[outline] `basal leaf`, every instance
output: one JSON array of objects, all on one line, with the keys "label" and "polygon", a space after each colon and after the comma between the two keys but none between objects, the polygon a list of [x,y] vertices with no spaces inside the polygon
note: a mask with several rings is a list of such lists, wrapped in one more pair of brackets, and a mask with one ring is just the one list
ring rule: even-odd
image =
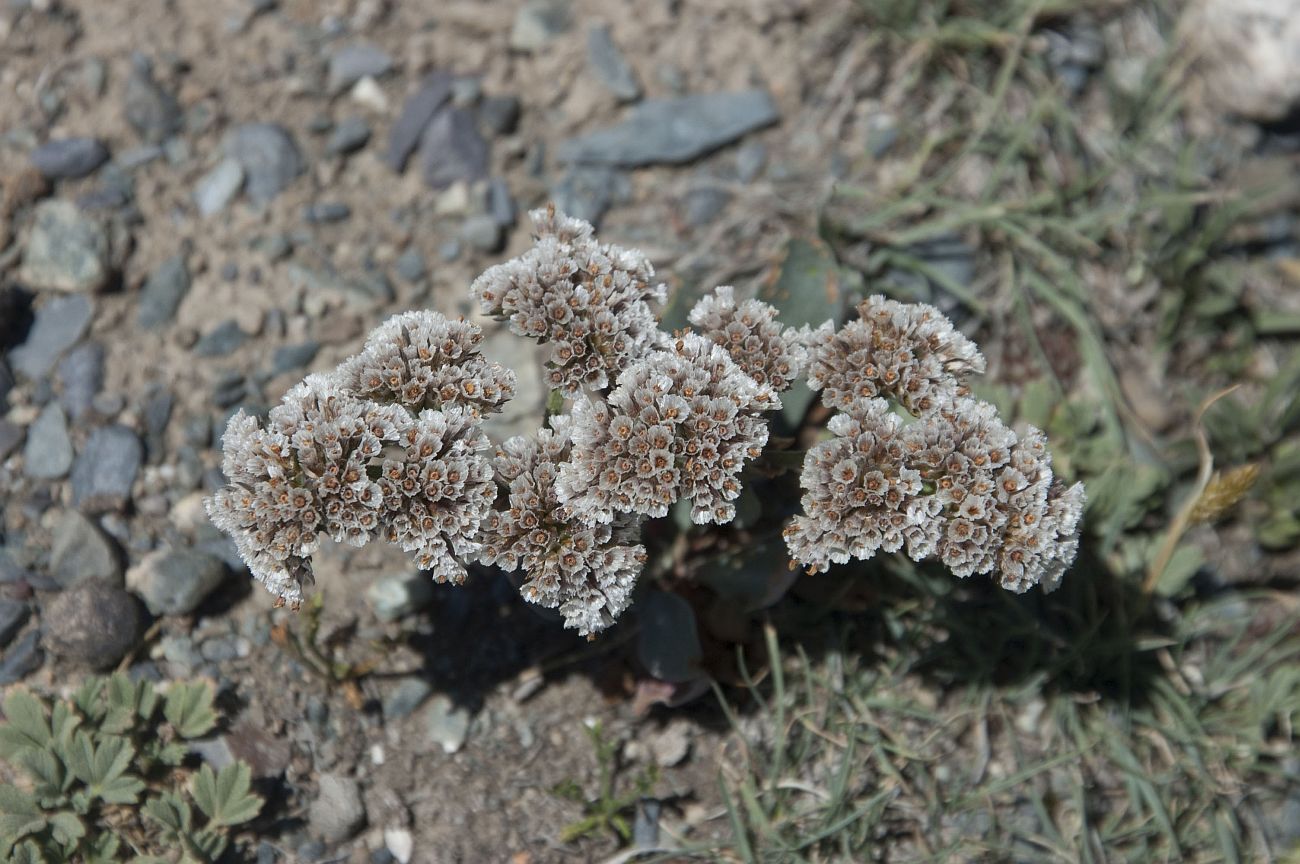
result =
[{"label": "basal leaf", "polygon": [[94,782],[94,760],[95,750],[93,742],[88,734],[82,730],[78,730],[60,754],[64,762],[72,773],[84,784],[89,785]]},{"label": "basal leaf", "polygon": [[8,840],[3,839],[9,836],[0,831],[0,855],[8,855],[11,864],[47,864],[47,860],[37,844],[29,840],[22,843],[9,852]]},{"label": "basal leaf", "polygon": [[[114,833],[106,831],[98,831],[91,838],[82,844],[82,853],[84,857],[84,864],[115,864],[119,860],[117,856],[120,842]],[[134,860],[138,864],[145,859],[137,856]]]},{"label": "basal leaf", "polygon": [[100,696],[106,684],[106,678],[96,676],[86,679],[75,693],[73,697],[73,702],[80,713],[88,719],[96,720],[102,717],[106,709]]},{"label": "basal leaf", "polygon": [[136,802],[145,785],[142,780],[131,775],[121,775],[96,787],[99,796],[104,802],[112,804],[132,804]]},{"label": "basal leaf", "polygon": [[25,769],[33,782],[32,793],[42,799],[57,797],[65,791],[68,776],[64,766],[54,754],[47,750],[27,750],[14,759]]},{"label": "basal leaf", "polygon": [[75,847],[80,839],[86,835],[86,829],[80,818],[71,812],[63,811],[54,814],[47,819],[55,841],[66,847]]},{"label": "basal leaf", "polygon": [[80,723],[82,719],[70,703],[60,700],[53,704],[51,714],[51,727],[52,737],[55,749],[65,746]]},{"label": "basal leaf", "polygon": [[213,690],[208,682],[198,681],[196,682],[175,684],[168,690],[164,705],[164,716],[181,737],[188,739],[204,735],[215,726],[217,718],[213,708]]},{"label": "basal leaf", "polygon": [[215,774],[209,765],[202,766],[192,785],[192,794],[196,804],[209,820],[210,825],[229,826],[243,823],[255,817],[262,806],[262,799],[250,792],[251,770],[246,762],[232,762]]},{"label": "basal leaf", "polygon": [[0,757],[9,758],[26,749],[43,749],[50,743],[52,735],[44,707],[39,699],[28,690],[20,687],[11,690],[4,700],[3,707],[6,723],[0,727]]},{"label": "basal leaf", "polygon": [[180,833],[188,833],[192,822],[192,814],[189,804],[176,793],[165,792],[146,801],[142,809],[146,817],[158,825],[170,839]]},{"label": "basal leaf", "polygon": [[704,673],[699,665],[703,655],[694,614],[688,602],[677,594],[652,589],[636,606],[640,628],[638,639],[638,657],[651,675],[662,681],[677,682],[697,679]]},{"label": "basal leaf", "polygon": [[189,840],[193,845],[207,861],[214,861],[219,858],[225,850],[228,841],[223,833],[211,827],[208,827],[189,836]]}]

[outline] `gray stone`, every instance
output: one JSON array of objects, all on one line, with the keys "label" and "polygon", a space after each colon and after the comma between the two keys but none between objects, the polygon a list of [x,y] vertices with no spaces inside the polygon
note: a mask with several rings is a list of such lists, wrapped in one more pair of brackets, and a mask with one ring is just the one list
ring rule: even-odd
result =
[{"label": "gray stone", "polygon": [[0,462],[4,461],[24,441],[25,431],[23,427],[0,418]]},{"label": "gray stone", "polygon": [[8,395],[16,385],[16,381],[12,370],[6,358],[0,356],[0,412],[4,412],[7,401]]},{"label": "gray stone", "polygon": [[101,392],[95,396],[92,402],[92,407],[95,413],[105,418],[112,418],[121,412],[125,406],[125,396],[119,392]]},{"label": "gray stone", "polygon": [[178,309],[191,287],[191,279],[184,256],[178,254],[167,259],[150,274],[140,293],[137,322],[142,328],[153,329],[166,325],[173,320]]},{"label": "gray stone", "polygon": [[32,151],[31,160],[34,166],[48,179],[54,180],[84,177],[92,173],[108,160],[109,153],[103,142],[93,138],[62,138],[49,141]]},{"label": "gray stone", "polygon": [[141,413],[144,421],[145,443],[150,463],[160,462],[165,446],[165,434],[172,415],[175,401],[173,394],[162,385],[157,385],[144,401]]},{"label": "gray stone", "polygon": [[767,148],[761,141],[748,141],[737,150],[735,158],[735,168],[737,177],[741,182],[748,183],[756,179],[765,166],[767,158]]},{"label": "gray stone", "polygon": [[309,832],[323,843],[337,843],[350,839],[366,822],[366,812],[358,783],[353,778],[331,773],[323,773],[319,777],[317,795],[309,807]]},{"label": "gray stone", "polygon": [[686,220],[692,226],[699,227],[711,222],[725,207],[731,199],[731,193],[720,186],[715,179],[707,176],[702,176],[697,178],[691,189],[686,194],[684,204]]},{"label": "gray stone", "polygon": [[501,227],[491,215],[475,215],[467,218],[462,225],[460,234],[462,239],[472,247],[485,252],[494,252],[500,249],[502,238]]},{"label": "gray stone", "polygon": [[139,471],[143,456],[143,447],[135,432],[124,426],[114,424],[97,428],[93,431],[75,462],[71,476],[74,504],[88,512],[99,512],[122,509],[131,500],[131,488]]},{"label": "gray stone", "polygon": [[304,214],[307,222],[311,224],[335,223],[348,219],[351,214],[350,207],[344,202],[320,202],[307,205]]},{"label": "gray stone", "polygon": [[571,23],[570,3],[566,0],[529,0],[517,13],[513,23],[509,43],[511,48],[523,51],[535,51],[543,47],[553,39],[568,30]]},{"label": "gray stone", "polygon": [[377,45],[367,42],[353,42],[336,49],[330,57],[328,65],[328,89],[335,94],[342,92],[364,77],[380,78],[390,72],[394,64],[390,55]]},{"label": "gray stone", "polygon": [[232,353],[244,343],[247,338],[235,319],[227,319],[217,325],[205,334],[194,344],[193,351],[197,356],[206,357],[220,357],[227,356]]},{"label": "gray stone", "polygon": [[492,135],[508,135],[514,133],[517,127],[521,111],[520,100],[514,95],[501,95],[487,98],[478,106],[478,116],[485,129]]},{"label": "gray stone", "polygon": [[432,685],[423,678],[407,677],[402,679],[387,693],[382,702],[382,711],[385,721],[391,722],[414,712],[432,692]]},{"label": "gray stone", "polygon": [[29,428],[24,451],[24,473],[31,478],[49,480],[60,478],[67,474],[73,464],[73,448],[68,435],[65,413],[60,405],[52,402],[47,404]]},{"label": "gray stone", "polygon": [[551,197],[558,209],[568,215],[585,220],[598,227],[602,217],[616,200],[625,196],[628,183],[626,176],[617,170],[602,166],[575,166],[567,171],[557,184],[551,188]]},{"label": "gray stone", "polygon": [[275,375],[297,371],[309,365],[314,359],[320,348],[320,343],[314,339],[299,344],[282,346],[275,350],[272,360],[272,370]]},{"label": "gray stone", "polygon": [[60,385],[60,401],[71,419],[78,420],[91,410],[94,398],[102,387],[104,379],[104,365],[106,352],[104,346],[96,342],[83,342],[72,349],[58,364],[57,375]]},{"label": "gray stone", "polygon": [[443,189],[458,181],[470,183],[487,178],[488,168],[488,145],[479,132],[472,114],[467,110],[451,106],[446,106],[435,114],[421,136],[419,157],[425,183],[432,188]]},{"label": "gray stone", "polygon": [[244,184],[245,172],[239,161],[233,158],[225,158],[201,178],[195,186],[194,198],[197,209],[202,216],[208,217],[222,210],[234,197]]},{"label": "gray stone", "polygon": [[487,208],[489,213],[495,222],[503,228],[508,228],[514,225],[517,217],[515,202],[504,179],[497,177],[493,177],[488,185]]},{"label": "gray stone", "polygon": [[98,220],[81,212],[72,202],[50,198],[37,205],[29,240],[24,250],[21,279],[33,288],[67,291],[95,291],[106,284],[110,275],[108,235]]},{"label": "gray stone", "polygon": [[395,267],[399,276],[408,283],[416,283],[423,279],[427,273],[427,268],[425,260],[419,250],[412,246],[407,248],[397,259]]},{"label": "gray stone", "polygon": [[277,233],[256,240],[253,246],[264,254],[269,262],[275,263],[288,258],[292,253],[294,248],[293,239],[286,233]]},{"label": "gray stone", "polygon": [[136,63],[128,79],[125,92],[124,113],[127,121],[144,140],[158,144],[181,129],[184,114],[175,96],[161,87],[154,79],[147,63]]},{"label": "gray stone", "polygon": [[266,205],[307,169],[293,137],[281,125],[270,123],[251,123],[237,127],[226,134],[222,146],[225,155],[237,161],[243,169],[246,179],[246,193],[255,204]]},{"label": "gray stone", "polygon": [[422,713],[422,723],[428,745],[441,748],[445,754],[453,754],[463,746],[468,736],[471,718],[468,711],[464,708],[456,706],[449,697],[439,694],[432,699]]},{"label": "gray stone", "polygon": [[365,119],[358,117],[351,117],[343,120],[334,128],[326,145],[327,152],[334,155],[342,155],[349,154],[361,149],[369,142],[372,132],[370,125]]},{"label": "gray stone", "polygon": [[123,170],[130,171],[143,166],[162,157],[165,153],[159,145],[149,144],[129,149],[121,152],[114,158],[114,164]]},{"label": "gray stone", "polygon": [[471,107],[477,103],[482,95],[482,80],[477,76],[466,76],[457,78],[453,81],[452,92],[452,103],[459,107]]},{"label": "gray stone", "polygon": [[7,647],[13,638],[27,621],[30,616],[30,608],[27,603],[16,600],[0,597],[0,648]]},{"label": "gray stone", "polygon": [[622,101],[633,101],[641,97],[642,89],[632,69],[613,39],[610,29],[607,25],[594,25],[589,29],[587,37],[587,60],[597,80]]},{"label": "gray stone", "polygon": [[160,641],[159,646],[165,660],[175,668],[175,674],[184,677],[190,676],[196,668],[202,664],[203,660],[192,638],[183,634],[164,636]]},{"label": "gray stone", "polygon": [[410,156],[419,144],[422,135],[434,115],[451,97],[453,79],[450,73],[438,69],[425,77],[416,91],[407,99],[397,120],[392,128],[384,161],[396,172],[402,173]]},{"label": "gray stone", "polygon": [[661,802],[652,798],[644,797],[637,800],[632,831],[632,849],[657,850],[660,844],[660,828],[659,823],[662,807]]},{"label": "gray stone", "polygon": [[248,653],[248,643],[234,633],[207,638],[200,646],[200,653],[203,659],[209,662],[220,663],[228,662]]},{"label": "gray stone", "polygon": [[65,511],[54,531],[50,556],[50,576],[64,589],[88,580],[101,580],[117,585],[122,585],[122,568],[118,554],[111,540],[88,518],[76,510]]},{"label": "gray stone", "polygon": [[453,238],[443,242],[439,245],[438,252],[440,259],[446,262],[451,262],[457,259],[461,253],[461,246],[460,241]]},{"label": "gray stone", "polygon": [[53,369],[59,358],[85,334],[94,315],[94,304],[87,296],[77,294],[52,299],[42,305],[37,311],[25,342],[10,352],[9,359],[14,371],[34,380],[44,377]]},{"label": "gray stone", "polygon": [[191,548],[161,549],[149,554],[127,572],[126,586],[144,601],[150,612],[156,616],[188,614],[196,609],[203,600],[221,585],[227,574],[226,565],[221,559]]},{"label": "gray stone", "polygon": [[384,576],[372,582],[366,592],[368,602],[377,617],[384,621],[393,621],[419,611],[424,608],[432,601],[434,592],[431,579],[426,575],[416,571]]},{"label": "gray stone", "polygon": [[39,630],[31,630],[6,652],[0,664],[0,686],[4,686],[20,680],[40,667],[44,658],[40,645],[41,634]]},{"label": "gray stone", "polygon": [[135,646],[142,631],[143,615],[137,600],[122,588],[100,580],[89,580],[58,594],[43,610],[42,618],[45,628],[45,644],[55,653],[98,669],[114,665]]},{"label": "gray stone", "polygon": [[697,94],[675,98],[646,101],[633,107],[624,121],[614,126],[561,142],[557,155],[562,162],[634,167],[662,163],[683,163],[707,154],[755,130],[776,123],[780,116],[768,92],[755,89],[746,91]]}]

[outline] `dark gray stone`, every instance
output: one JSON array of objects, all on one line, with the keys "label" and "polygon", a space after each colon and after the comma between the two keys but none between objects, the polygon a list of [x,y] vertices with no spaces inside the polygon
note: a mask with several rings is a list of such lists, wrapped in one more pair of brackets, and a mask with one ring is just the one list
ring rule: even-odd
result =
[{"label": "dark gray stone", "polygon": [[276,349],[272,358],[272,370],[275,375],[297,371],[309,365],[314,359],[320,348],[320,342],[313,340],[309,340],[300,344],[282,346]]},{"label": "dark gray stone", "polygon": [[338,93],[348,88],[364,77],[379,78],[391,71],[394,65],[391,57],[380,47],[368,42],[354,42],[337,48],[330,57],[328,65],[328,89],[333,93]]},{"label": "dark gray stone", "polygon": [[522,51],[537,51],[555,38],[568,30],[571,24],[571,13],[569,0],[529,0],[516,14],[510,36],[510,47]]},{"label": "dark gray stone", "polygon": [[342,155],[349,154],[361,149],[369,142],[372,132],[370,125],[365,119],[358,117],[351,117],[343,120],[334,128],[326,145],[327,152],[334,155]]},{"label": "dark gray stone", "polygon": [[147,63],[136,63],[128,79],[125,92],[124,113],[127,121],[144,140],[153,143],[159,143],[180,130],[183,120],[183,112],[175,96],[161,87],[154,79]]},{"label": "dark gray stone", "polygon": [[575,166],[566,172],[559,182],[551,190],[551,197],[558,209],[570,216],[583,219],[598,227],[602,217],[616,200],[626,197],[628,182],[626,176],[617,170],[601,166]]},{"label": "dark gray stone", "polygon": [[58,364],[57,375],[60,385],[60,401],[68,415],[74,422],[91,410],[94,398],[102,387],[104,379],[104,367],[106,352],[104,346],[96,342],[83,342],[72,349]]},{"label": "dark gray stone", "polygon": [[127,427],[115,424],[94,429],[75,462],[71,476],[74,504],[88,512],[98,512],[123,509],[131,497],[131,488],[139,471],[143,456],[143,447],[137,435]]},{"label": "dark gray stone", "polygon": [[382,702],[382,711],[385,721],[391,722],[412,713],[433,691],[432,685],[423,678],[407,677],[399,680],[395,686],[387,693]]},{"label": "dark gray stone", "polygon": [[589,29],[587,37],[587,55],[588,63],[595,75],[596,79],[622,101],[633,101],[641,97],[642,89],[632,69],[613,39],[610,29],[607,25],[594,25]]},{"label": "dark gray stone", "polygon": [[195,610],[204,599],[220,586],[227,574],[226,564],[220,559],[192,548],[178,548],[154,551],[127,572],[126,586],[142,599],[154,616],[187,614]]},{"label": "dark gray stone", "polygon": [[27,603],[0,597],[0,648],[6,648],[14,637],[30,617],[30,608]]},{"label": "dark gray stone", "polygon": [[249,197],[255,204],[266,205],[307,169],[293,137],[282,126],[272,123],[251,123],[237,127],[226,134],[222,146],[225,155],[239,163],[246,177],[245,189]]},{"label": "dark gray stone", "polygon": [[178,254],[167,259],[150,274],[140,293],[137,320],[138,325],[150,330],[170,323],[191,287],[191,279],[184,256]]},{"label": "dark gray stone", "polygon": [[50,556],[50,576],[64,589],[88,580],[100,580],[121,586],[123,572],[120,559],[113,543],[95,523],[76,510],[66,510],[54,530]]},{"label": "dark gray stone", "polygon": [[427,273],[427,268],[425,260],[419,250],[412,246],[407,248],[398,258],[395,265],[396,270],[399,276],[408,283],[416,283],[423,279]]},{"label": "dark gray stone", "polygon": [[109,153],[103,142],[93,138],[64,138],[49,141],[32,151],[31,160],[34,166],[48,179],[54,180],[84,177],[92,173],[108,160]]},{"label": "dark gray stone", "polygon": [[234,197],[245,183],[245,172],[240,162],[233,158],[224,158],[199,180],[195,187],[194,198],[196,206],[202,216],[208,217],[222,210]]},{"label": "dark gray stone", "polygon": [[503,228],[508,228],[514,225],[517,218],[515,202],[504,179],[497,177],[493,177],[488,185],[487,208],[489,213],[495,222]]},{"label": "dark gray stone", "polygon": [[68,435],[65,413],[60,405],[51,401],[41,412],[28,430],[24,454],[24,473],[30,478],[48,480],[60,478],[67,474],[73,463],[73,448]]},{"label": "dark gray stone", "polygon": [[45,627],[45,645],[55,653],[98,669],[114,665],[135,646],[142,630],[143,614],[138,601],[124,589],[100,580],[90,580],[56,595],[43,611],[42,620]]},{"label": "dark gray stone", "polygon": [[173,394],[163,386],[158,386],[146,399],[142,407],[145,435],[145,441],[149,462],[155,464],[161,461],[165,448],[165,440],[166,430],[172,415],[175,400]]},{"label": "dark gray stone", "polygon": [[24,250],[21,279],[32,288],[76,292],[97,290],[106,284],[111,274],[108,236],[98,219],[82,212],[72,202],[51,198],[36,206],[32,229]]},{"label": "dark gray stone", "polygon": [[377,270],[369,270],[352,279],[346,281],[345,289],[351,293],[378,301],[383,304],[392,303],[396,298],[396,293],[389,279],[381,272]]},{"label": "dark gray stone", "polygon": [[746,133],[776,123],[780,116],[768,92],[756,89],[731,93],[709,93],[643,102],[631,109],[627,118],[614,126],[561,142],[556,156],[563,162],[633,167],[662,163],[683,163],[702,156],[738,139]]},{"label": "dark gray stone", "polygon": [[25,434],[23,427],[0,418],[0,462],[4,461],[23,442]]},{"label": "dark gray stone", "polygon": [[502,241],[502,234],[501,227],[491,215],[475,215],[467,218],[462,225],[460,234],[463,240],[472,247],[485,252],[494,252],[500,249]]},{"label": "dark gray stone", "polygon": [[0,355],[0,413],[4,412],[7,401],[8,395],[16,385],[16,381],[12,370],[6,358]]},{"label": "dark gray stone", "polygon": [[426,76],[416,91],[407,99],[399,116],[392,128],[384,161],[396,172],[402,173],[410,156],[419,144],[422,135],[437,111],[450,99],[453,81],[452,74],[438,69]]},{"label": "dark gray stone", "polygon": [[479,132],[470,111],[452,106],[446,106],[435,114],[420,139],[420,161],[424,179],[427,185],[435,189],[443,189],[458,181],[470,183],[487,178],[488,168],[488,145]]},{"label": "dark gray stone", "polygon": [[478,116],[485,129],[492,135],[508,135],[514,133],[517,127],[521,112],[520,100],[515,95],[501,95],[487,98],[478,106]]},{"label": "dark gray stone", "polygon": [[234,319],[227,319],[217,325],[205,334],[194,344],[193,351],[197,356],[206,357],[218,357],[227,356],[239,348],[246,340],[246,335]]},{"label": "dark gray stone", "polygon": [[350,207],[344,202],[320,202],[307,205],[304,214],[307,222],[311,224],[334,223],[346,220],[350,217],[351,213]]},{"label": "dark gray stone", "polygon": [[39,668],[43,664],[44,657],[40,647],[41,634],[39,630],[31,630],[6,652],[0,664],[0,686],[8,685],[22,679]]},{"label": "dark gray stone", "polygon": [[59,358],[85,334],[94,315],[94,304],[88,297],[78,294],[50,299],[38,309],[25,342],[10,352],[9,361],[14,371],[30,379],[42,378],[52,370]]}]

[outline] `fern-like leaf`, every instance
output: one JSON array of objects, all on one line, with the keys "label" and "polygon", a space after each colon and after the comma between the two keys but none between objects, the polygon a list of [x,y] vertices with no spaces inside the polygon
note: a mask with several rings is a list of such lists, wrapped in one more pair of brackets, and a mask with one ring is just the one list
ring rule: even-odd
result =
[{"label": "fern-like leaf", "polygon": [[263,800],[250,792],[251,770],[246,762],[234,762],[222,768],[220,772],[214,773],[209,765],[203,765],[193,782],[192,794],[196,804],[209,820],[209,825],[228,826],[240,824],[254,818],[260,810]]},{"label": "fern-like leaf", "polygon": [[213,706],[213,687],[207,682],[174,683],[167,692],[164,707],[164,717],[182,738],[190,739],[206,734],[216,725],[217,718]]},{"label": "fern-like leaf", "polygon": [[140,779],[126,773],[136,752],[128,740],[119,736],[104,736],[97,747],[85,732],[79,732],[75,736],[64,760],[79,780],[86,784],[88,792],[107,803],[118,804],[134,803],[145,786]]}]

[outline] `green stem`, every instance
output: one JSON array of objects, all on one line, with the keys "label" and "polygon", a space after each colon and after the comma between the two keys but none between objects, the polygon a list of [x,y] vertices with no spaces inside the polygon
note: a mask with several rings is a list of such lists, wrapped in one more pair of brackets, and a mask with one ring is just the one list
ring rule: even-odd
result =
[{"label": "green stem", "polygon": [[550,391],[546,402],[545,411],[545,415],[548,419],[563,412],[565,400],[563,393],[558,388]]}]

